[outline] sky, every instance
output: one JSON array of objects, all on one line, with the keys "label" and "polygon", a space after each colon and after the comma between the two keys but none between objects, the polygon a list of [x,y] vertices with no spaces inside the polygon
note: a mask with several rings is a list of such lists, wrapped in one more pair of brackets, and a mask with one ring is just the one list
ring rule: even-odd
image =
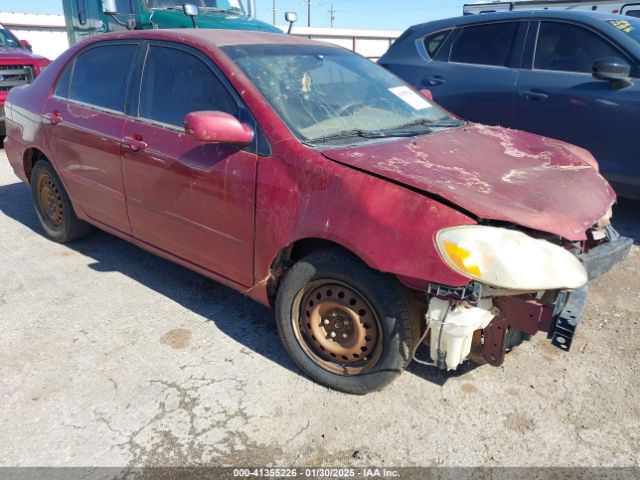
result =
[{"label": "sky", "polygon": [[[464,1],[456,0],[311,0],[312,18],[312,27],[330,27],[330,11],[332,3],[335,10],[335,28],[379,29],[384,30],[403,30],[412,25],[434,19],[460,15]],[[0,11],[58,14],[62,13],[62,0],[0,0]],[[307,26],[307,8],[305,0],[275,0],[276,4],[278,24],[284,24],[284,11],[297,11],[300,25]],[[273,0],[256,0],[257,18],[268,22],[272,22],[272,8]],[[177,5],[186,0],[176,0]]]}]

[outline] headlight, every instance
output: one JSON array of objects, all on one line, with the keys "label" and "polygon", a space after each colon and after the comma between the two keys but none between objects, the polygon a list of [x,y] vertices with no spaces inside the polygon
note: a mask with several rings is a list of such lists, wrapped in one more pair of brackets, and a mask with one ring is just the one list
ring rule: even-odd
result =
[{"label": "headlight", "polygon": [[475,225],[449,228],[440,230],[436,236],[437,249],[444,260],[451,268],[464,276],[495,287],[517,290],[532,291],[579,288],[587,283],[588,277],[585,268],[575,256],[563,248],[544,240],[535,239],[521,232],[501,228]]}]

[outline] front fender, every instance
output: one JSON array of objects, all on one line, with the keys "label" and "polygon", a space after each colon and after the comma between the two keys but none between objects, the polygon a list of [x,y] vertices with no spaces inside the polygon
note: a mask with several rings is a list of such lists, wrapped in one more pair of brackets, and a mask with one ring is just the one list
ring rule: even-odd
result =
[{"label": "front fender", "polygon": [[281,250],[299,239],[314,238],[327,240],[341,245],[355,254],[374,269],[395,274],[411,285],[420,285],[430,281],[460,287],[470,280],[453,271],[442,262],[434,241],[436,232],[446,227],[476,223],[472,218],[423,194],[387,180],[329,160],[319,155],[309,155],[306,159],[290,162],[275,157],[265,161],[259,166],[256,214],[256,253],[255,274],[256,280],[265,279],[269,274],[272,263]]}]

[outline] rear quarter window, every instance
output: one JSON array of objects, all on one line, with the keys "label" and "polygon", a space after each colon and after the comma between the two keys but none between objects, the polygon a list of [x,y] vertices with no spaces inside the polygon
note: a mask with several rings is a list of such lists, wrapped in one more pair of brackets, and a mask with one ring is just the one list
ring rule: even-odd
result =
[{"label": "rear quarter window", "polygon": [[433,59],[438,53],[441,48],[450,34],[452,30],[446,30],[448,31],[437,32],[427,36],[423,40],[426,51],[429,57]]}]

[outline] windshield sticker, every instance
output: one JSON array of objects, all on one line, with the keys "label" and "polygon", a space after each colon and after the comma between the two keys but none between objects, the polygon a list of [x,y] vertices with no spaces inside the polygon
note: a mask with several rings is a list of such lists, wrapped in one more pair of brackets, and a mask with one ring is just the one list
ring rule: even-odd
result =
[{"label": "windshield sticker", "polygon": [[631,33],[634,29],[630,22],[626,20],[612,20],[608,22],[616,28],[626,33]]},{"label": "windshield sticker", "polygon": [[426,99],[409,88],[405,86],[390,88],[389,91],[395,95],[416,110],[421,110],[425,109],[432,108],[432,106]]},{"label": "windshield sticker", "polygon": [[239,0],[229,0],[229,3],[231,7],[236,9],[240,9],[242,8],[240,4]]}]

